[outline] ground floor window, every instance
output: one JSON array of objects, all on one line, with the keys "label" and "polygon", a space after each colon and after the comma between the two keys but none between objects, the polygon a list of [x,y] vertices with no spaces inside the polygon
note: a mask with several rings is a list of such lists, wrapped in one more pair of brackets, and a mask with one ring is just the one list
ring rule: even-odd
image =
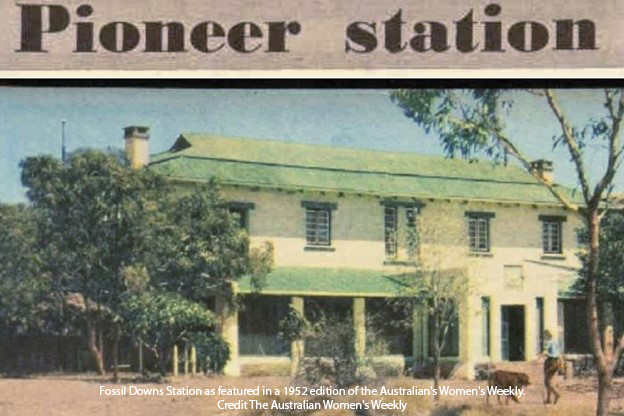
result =
[{"label": "ground floor window", "polygon": [[413,334],[411,322],[411,312],[405,308],[393,307],[385,298],[368,298],[366,301],[366,322],[367,344],[367,351],[375,350],[379,345],[380,342],[384,344],[385,354],[401,354],[407,356],[412,356]]},{"label": "ground floor window", "polygon": [[239,354],[244,355],[283,356],[289,355],[290,351],[290,345],[280,340],[278,336],[278,329],[279,321],[288,313],[290,300],[290,297],[270,296],[246,296],[243,300],[239,315]]}]

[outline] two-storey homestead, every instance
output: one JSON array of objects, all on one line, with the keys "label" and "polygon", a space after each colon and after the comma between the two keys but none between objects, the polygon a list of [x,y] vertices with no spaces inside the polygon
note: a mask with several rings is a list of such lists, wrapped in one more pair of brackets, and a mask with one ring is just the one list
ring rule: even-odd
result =
[{"label": "two-storey homestead", "polygon": [[[239,310],[220,304],[223,334],[231,345],[232,357],[225,372],[236,375],[254,366],[277,369],[290,367],[293,346],[281,344],[277,336],[279,320],[293,307],[312,319],[315,312],[321,310],[352,316],[356,333],[356,350],[362,352],[366,347],[366,330],[374,325],[373,314],[386,312],[384,299],[397,295],[397,283],[392,277],[408,268],[405,235],[409,230],[434,229],[443,237],[434,242],[421,235],[420,255],[424,256],[443,247],[450,262],[469,269],[471,288],[443,355],[464,363],[469,370],[477,363],[507,360],[531,360],[541,352],[544,328],[556,333],[567,352],[587,352],[586,340],[582,338],[584,319],[582,302],[566,296],[578,268],[576,230],[582,226],[581,218],[566,209],[538,180],[521,169],[485,161],[468,161],[413,154],[362,150],[196,134],[181,134],[168,151],[148,157],[149,129],[141,127],[125,128],[126,149],[133,167],[147,166],[183,185],[218,177],[223,193],[255,245],[269,240],[274,246],[275,266],[260,294],[251,296],[252,288],[244,278],[233,286],[237,294],[248,294]],[[430,354],[429,325],[424,313],[414,316],[412,331],[381,328],[389,340],[389,359],[404,361],[425,360]],[[533,167],[547,180],[552,180],[552,163],[537,160]],[[305,355],[314,356],[314,345],[304,345]]]}]

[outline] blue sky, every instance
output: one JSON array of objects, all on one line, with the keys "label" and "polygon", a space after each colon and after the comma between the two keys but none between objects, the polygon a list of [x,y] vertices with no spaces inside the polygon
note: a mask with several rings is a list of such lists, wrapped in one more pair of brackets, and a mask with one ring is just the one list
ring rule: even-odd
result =
[{"label": "blue sky", "polygon": [[[131,125],[145,125],[151,128],[150,151],[154,153],[168,149],[181,132],[201,132],[262,139],[273,139],[351,147],[443,155],[434,135],[426,135],[419,126],[407,119],[389,99],[389,91],[381,89],[363,90],[280,90],[168,89],[0,87],[0,198],[0,202],[25,202],[18,164],[24,157],[40,154],[60,155],[61,120],[67,120],[66,134],[68,151],[85,147],[102,148],[123,146],[122,128]],[[576,187],[575,173],[564,150],[552,151],[551,138],[557,131],[557,124],[536,97],[517,96],[516,106],[508,124],[508,133],[531,158],[545,157],[554,160],[556,181]],[[562,91],[562,104],[574,122],[581,122],[601,110],[598,91],[585,90]],[[602,144],[595,144],[586,149],[586,162],[593,177],[597,177],[604,165]],[[624,168],[616,179],[616,190],[624,192]]]}]

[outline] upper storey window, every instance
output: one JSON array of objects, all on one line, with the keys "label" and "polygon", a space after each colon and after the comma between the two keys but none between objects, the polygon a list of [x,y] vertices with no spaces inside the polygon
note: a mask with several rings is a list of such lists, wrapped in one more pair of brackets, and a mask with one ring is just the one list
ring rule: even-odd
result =
[{"label": "upper storey window", "polygon": [[385,254],[387,258],[393,259],[397,257],[397,213],[398,207],[394,206],[384,206],[384,232],[385,250]]},{"label": "upper storey window", "polygon": [[241,229],[249,231],[249,211],[255,208],[255,204],[247,202],[229,202],[227,206],[230,213],[234,218]]},{"label": "upper storey window", "polygon": [[480,253],[489,253],[491,250],[491,233],[490,220],[494,217],[494,213],[484,212],[474,212],[470,211],[465,213],[467,220],[467,231],[469,248],[471,252]]},{"label": "upper storey window", "polygon": [[562,226],[566,219],[565,217],[559,216],[538,216],[542,224],[542,245],[544,254],[560,254],[563,252],[562,241]]},{"label": "upper storey window", "polygon": [[327,247],[331,246],[332,238],[332,211],[336,209],[337,205],[333,203],[306,201],[302,201],[302,207],[305,208],[305,226],[306,242],[307,246],[312,246]]},{"label": "upper storey window", "polygon": [[381,202],[383,206],[384,240],[385,254],[387,261],[402,260],[414,260],[417,255],[419,242],[418,227],[417,223],[419,211],[423,204],[416,201],[410,202],[406,202],[391,200],[385,200]]}]

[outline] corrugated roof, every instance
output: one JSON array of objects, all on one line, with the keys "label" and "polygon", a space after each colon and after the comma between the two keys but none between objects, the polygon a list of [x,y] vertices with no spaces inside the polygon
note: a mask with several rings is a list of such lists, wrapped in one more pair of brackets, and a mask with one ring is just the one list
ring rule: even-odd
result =
[{"label": "corrugated roof", "polygon": [[288,189],[298,189],[367,194],[389,197],[424,198],[451,198],[508,202],[557,204],[557,200],[547,189],[528,173],[515,166],[503,166],[487,161],[476,162],[415,154],[341,148],[276,141],[233,138],[219,136],[192,134],[182,134],[169,151],[153,156],[150,167],[163,174],[177,179],[203,181],[216,176],[222,183]]},{"label": "corrugated roof", "polygon": [[[396,296],[402,287],[401,283],[401,276],[397,276],[381,271],[359,269],[337,268],[288,267],[278,267],[271,271],[267,277],[266,284],[259,293],[266,294],[297,296],[342,296],[383,297]],[[238,293],[253,293],[254,291],[248,277],[238,282]]]}]

